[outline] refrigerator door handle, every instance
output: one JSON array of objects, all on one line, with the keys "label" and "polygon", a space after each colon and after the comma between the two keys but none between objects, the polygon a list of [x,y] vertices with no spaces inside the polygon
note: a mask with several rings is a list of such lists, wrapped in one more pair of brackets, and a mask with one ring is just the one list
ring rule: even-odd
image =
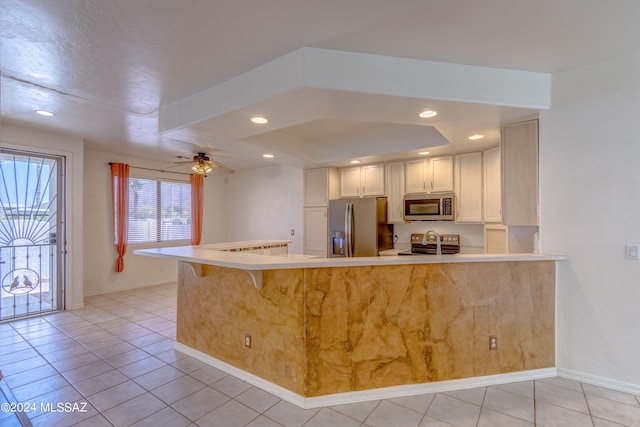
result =
[{"label": "refrigerator door handle", "polygon": [[345,213],[345,234],[346,240],[346,257],[353,257],[354,247],[354,240],[353,225],[354,219],[353,204],[347,202]]}]

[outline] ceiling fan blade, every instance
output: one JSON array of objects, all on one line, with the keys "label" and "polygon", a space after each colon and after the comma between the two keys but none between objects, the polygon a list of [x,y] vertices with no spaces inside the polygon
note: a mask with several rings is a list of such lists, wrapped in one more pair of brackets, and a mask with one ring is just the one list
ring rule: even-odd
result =
[{"label": "ceiling fan blade", "polygon": [[223,171],[231,174],[235,173],[235,170],[232,169],[224,166],[218,163],[212,161],[208,161],[207,164],[208,164],[212,167]]},{"label": "ceiling fan blade", "polygon": [[173,163],[177,165],[186,164],[190,164],[195,163],[191,160],[187,160],[189,161],[181,161],[175,162]]}]

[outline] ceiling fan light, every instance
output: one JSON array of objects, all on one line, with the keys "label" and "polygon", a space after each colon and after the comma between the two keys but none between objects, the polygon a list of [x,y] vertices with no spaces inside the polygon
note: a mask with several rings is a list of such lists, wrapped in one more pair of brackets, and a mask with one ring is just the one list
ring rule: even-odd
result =
[{"label": "ceiling fan light", "polygon": [[192,170],[197,173],[200,174],[206,174],[212,171],[212,168],[208,165],[204,163],[197,163],[192,166]]}]

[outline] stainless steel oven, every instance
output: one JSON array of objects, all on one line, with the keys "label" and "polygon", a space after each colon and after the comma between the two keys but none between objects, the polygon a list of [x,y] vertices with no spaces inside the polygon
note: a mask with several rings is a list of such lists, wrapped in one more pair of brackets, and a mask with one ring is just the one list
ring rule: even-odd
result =
[{"label": "stainless steel oven", "polygon": [[454,220],[455,200],[454,194],[450,192],[449,193],[427,194],[413,194],[405,195],[404,200],[404,219],[408,221],[429,221],[444,220],[449,221]]}]

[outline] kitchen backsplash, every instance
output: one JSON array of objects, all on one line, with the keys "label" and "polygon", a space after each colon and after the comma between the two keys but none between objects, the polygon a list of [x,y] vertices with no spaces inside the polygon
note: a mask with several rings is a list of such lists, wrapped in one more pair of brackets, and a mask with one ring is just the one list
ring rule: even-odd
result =
[{"label": "kitchen backsplash", "polygon": [[394,232],[398,237],[394,244],[394,248],[403,249],[408,249],[410,246],[410,235],[416,233],[424,233],[432,229],[439,234],[460,234],[460,253],[484,253],[484,228],[483,224],[459,224],[449,221],[415,221],[407,224],[394,224]]}]

